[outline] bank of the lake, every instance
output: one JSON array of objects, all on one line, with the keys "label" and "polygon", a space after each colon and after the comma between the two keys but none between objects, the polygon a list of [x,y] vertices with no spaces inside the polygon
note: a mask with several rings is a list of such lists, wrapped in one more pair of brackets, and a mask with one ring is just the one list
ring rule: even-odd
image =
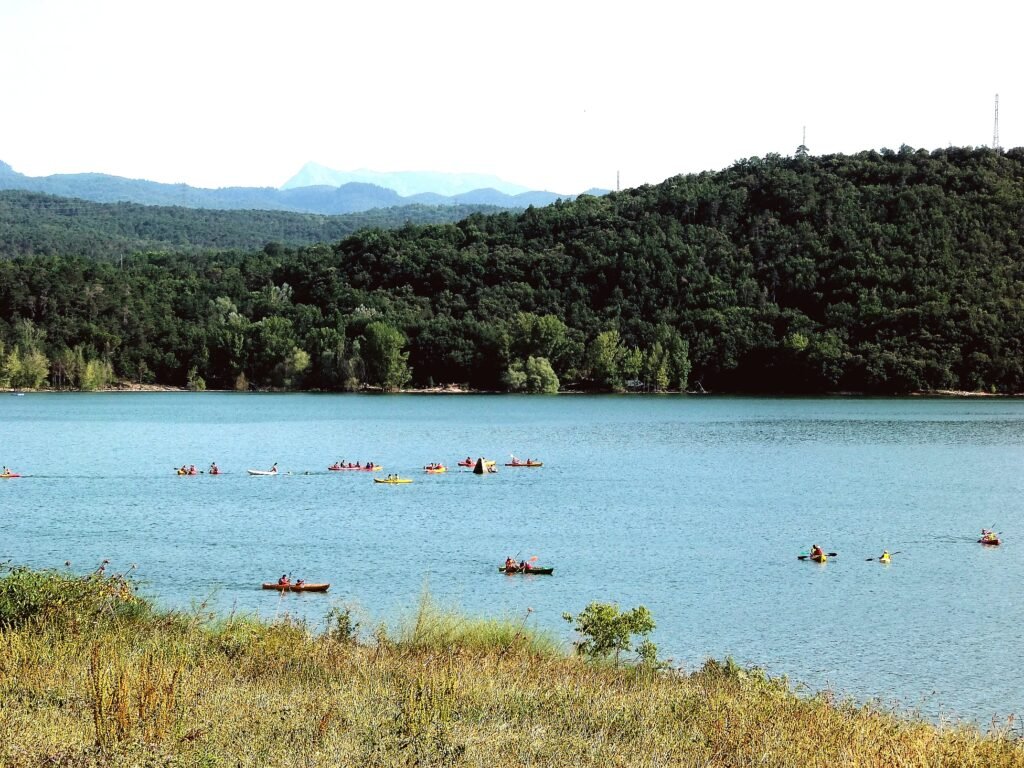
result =
[{"label": "bank of the lake", "polygon": [[620,667],[574,658],[526,622],[468,618],[423,602],[401,625],[359,642],[346,614],[336,614],[327,632],[317,633],[290,621],[264,622],[251,617],[163,612],[136,596],[130,583],[116,576],[16,571],[0,580],[0,764],[12,768],[162,765],[314,766],[423,765],[450,766],[750,766],[1024,766],[1024,748],[1009,730],[982,734],[972,727],[936,726],[869,706],[854,706],[830,695],[797,698],[784,683],[729,663],[710,662],[688,676],[649,667]]}]

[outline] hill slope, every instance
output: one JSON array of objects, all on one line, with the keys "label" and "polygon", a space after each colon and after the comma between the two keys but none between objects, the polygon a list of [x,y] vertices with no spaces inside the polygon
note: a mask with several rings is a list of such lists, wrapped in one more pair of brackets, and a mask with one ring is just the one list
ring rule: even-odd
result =
[{"label": "hill slope", "polygon": [[334,247],[204,257],[168,256],[130,261],[123,270],[67,259],[15,261],[0,274],[0,316],[11,325],[0,333],[8,345],[33,336],[15,321],[27,318],[47,332],[43,351],[50,356],[77,344],[109,357],[120,374],[181,383],[190,369],[217,387],[245,381],[260,386],[343,388],[366,382],[385,386],[454,381],[485,388],[546,391],[564,384],[598,389],[691,387],[699,390],[777,392],[906,392],[936,388],[1024,393],[1024,150],[948,149],[931,152],[902,150],[803,158],[751,158],[720,172],[677,177],[658,185],[508,214],[474,215],[456,224],[357,232]]},{"label": "hill slope", "polygon": [[191,252],[215,249],[256,250],[271,242],[293,247],[321,243],[334,243],[360,229],[400,227],[410,223],[419,224],[454,222],[476,212],[496,210],[487,206],[433,206],[418,204],[336,216],[291,213],[282,211],[227,211],[141,205],[132,203],[105,204],[22,191],[0,191],[0,258],[33,255],[58,255],[105,259],[146,251],[168,251]]}]

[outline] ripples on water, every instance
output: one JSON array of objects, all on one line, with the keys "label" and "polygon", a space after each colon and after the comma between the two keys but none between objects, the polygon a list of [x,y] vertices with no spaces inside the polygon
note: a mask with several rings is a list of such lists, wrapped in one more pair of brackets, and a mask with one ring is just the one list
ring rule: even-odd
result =
[{"label": "ripples on water", "polygon": [[[0,399],[1,462],[34,476],[0,483],[0,556],[35,565],[90,567],[106,556],[121,568],[136,562],[147,589],[166,605],[185,606],[207,599],[218,609],[298,614],[318,623],[333,601],[357,601],[376,620],[394,621],[424,589],[471,612],[525,617],[568,637],[560,615],[598,599],[652,608],[661,652],[690,667],[727,653],[816,690],[830,685],[841,692],[982,722],[1023,709],[1024,674],[1018,664],[1024,532],[1019,522],[1024,402],[1013,400],[921,400],[640,397],[337,396],[146,393],[99,395],[44,394]],[[427,477],[418,469],[430,461],[485,455],[504,463],[511,453],[545,460],[542,470],[504,468],[488,478],[461,471]],[[327,473],[326,465],[341,459],[379,462],[416,480],[410,486],[375,486],[367,473]],[[257,584],[286,572],[333,583],[328,596],[264,594]],[[501,577],[495,569],[506,555],[533,556],[557,568],[552,578]],[[172,468],[188,462],[205,469],[215,459],[228,475],[177,478]],[[841,555],[823,566],[795,560],[813,542]],[[1007,544],[995,550],[974,543],[982,526],[1000,529]],[[276,463],[290,475],[249,478],[244,469]],[[888,567],[864,560],[885,548],[904,551]]]}]

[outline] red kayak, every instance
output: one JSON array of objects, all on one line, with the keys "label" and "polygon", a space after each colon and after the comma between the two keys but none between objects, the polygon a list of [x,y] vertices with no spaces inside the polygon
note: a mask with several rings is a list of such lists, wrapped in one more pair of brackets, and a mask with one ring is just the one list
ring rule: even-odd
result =
[{"label": "red kayak", "polygon": [[985,545],[994,546],[1000,545],[1001,541],[997,538],[987,539],[983,538],[978,540],[978,543]]}]

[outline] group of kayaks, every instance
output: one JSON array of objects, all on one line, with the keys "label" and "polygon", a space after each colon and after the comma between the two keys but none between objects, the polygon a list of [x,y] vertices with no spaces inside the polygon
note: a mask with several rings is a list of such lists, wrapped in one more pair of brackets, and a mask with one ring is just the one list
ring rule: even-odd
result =
[{"label": "group of kayaks", "polygon": [[[262,590],[273,590],[279,592],[312,592],[321,593],[329,591],[330,583],[311,583],[300,580],[293,582],[285,576],[275,582],[263,582],[261,586]],[[498,566],[498,571],[507,575],[553,575],[554,567],[533,566],[532,561],[524,561],[520,563],[506,561],[506,564]]]},{"label": "group of kayaks", "polygon": [[[837,552],[825,552],[815,544],[808,553],[803,553],[797,556],[799,560],[807,560],[819,563],[825,563],[830,559],[838,556]],[[1002,542],[997,533],[988,529],[982,529],[981,537],[976,542],[986,546],[999,546]],[[883,564],[891,564],[892,556],[901,552],[890,552],[885,549],[880,556],[866,558],[867,561],[876,561]]]},{"label": "group of kayaks", "polygon": [[[363,463],[359,462],[353,463],[340,460],[328,466],[327,470],[334,472],[379,472],[384,469],[383,465],[372,462]],[[495,473],[497,462],[493,460],[480,458],[474,460],[469,457],[458,462],[459,467],[472,469],[477,474]],[[215,463],[211,463],[209,470],[200,470],[194,465],[183,465],[173,471],[179,476],[194,476],[202,474],[218,475],[223,473]],[[513,456],[511,462],[505,463],[505,467],[522,467],[537,468],[543,466],[543,462],[532,459],[522,461]],[[425,474],[442,474],[448,472],[448,467],[440,462],[434,462],[422,467]],[[254,476],[273,476],[279,474],[277,462],[269,469],[246,469],[247,474]],[[399,477],[398,475],[390,475],[385,478],[374,478],[375,483],[388,484],[401,484],[412,483],[411,479]],[[6,472],[0,475],[0,479],[20,477],[17,473]]]}]

